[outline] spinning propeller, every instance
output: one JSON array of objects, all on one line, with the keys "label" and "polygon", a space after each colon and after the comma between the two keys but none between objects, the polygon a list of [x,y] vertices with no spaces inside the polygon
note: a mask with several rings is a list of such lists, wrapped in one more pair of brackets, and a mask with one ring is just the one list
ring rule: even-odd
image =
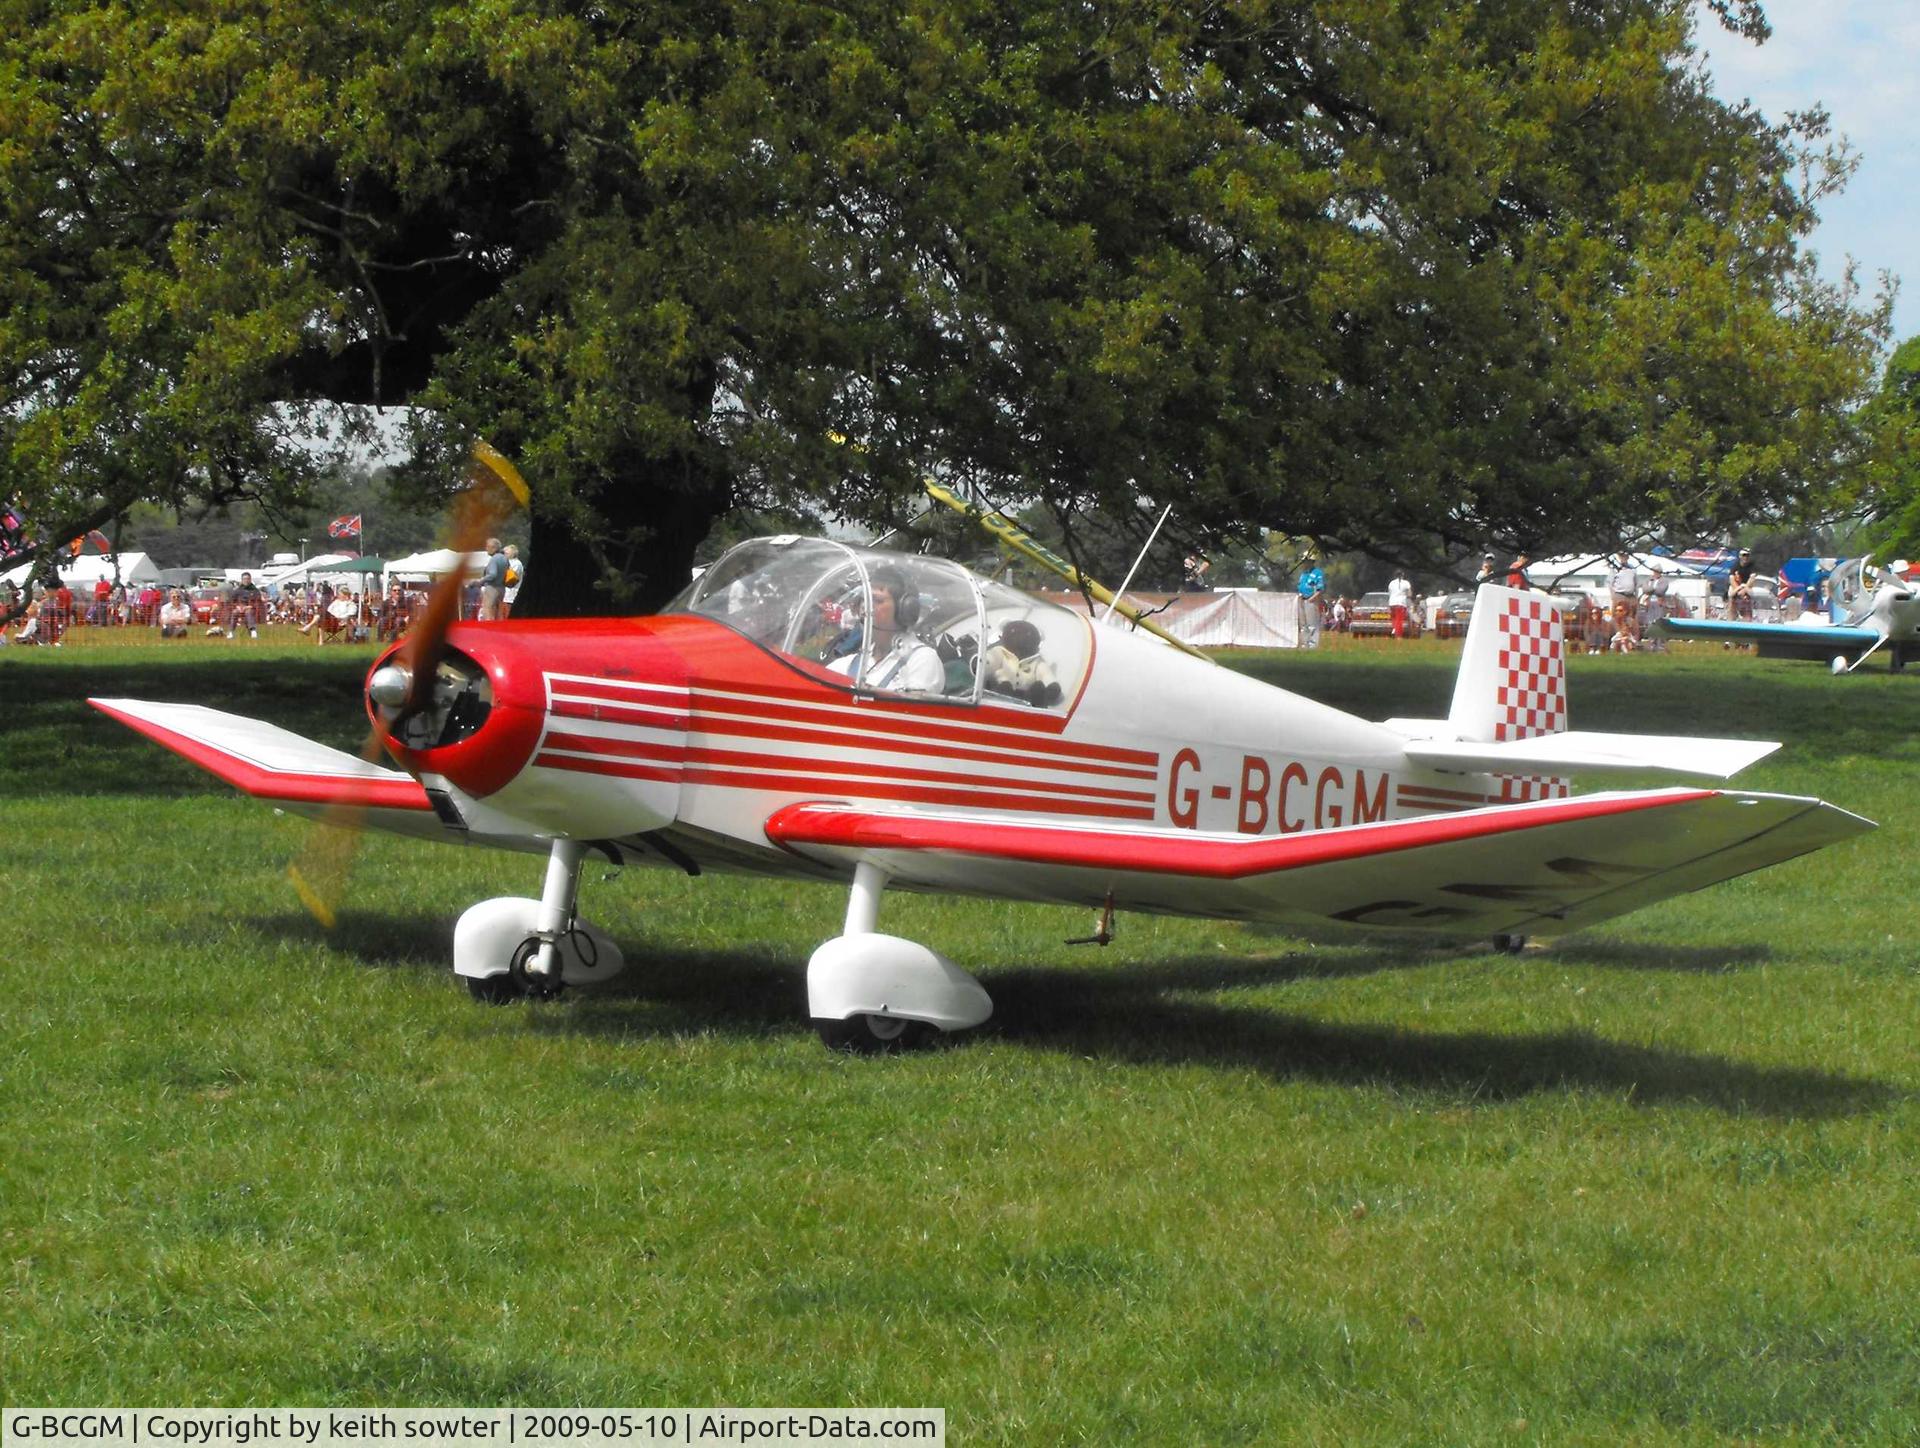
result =
[{"label": "spinning propeller", "polygon": [[[519,472],[505,456],[483,441],[474,442],[466,484],[453,503],[450,545],[458,561],[434,586],[420,615],[410,626],[393,661],[376,671],[368,686],[377,717],[359,754],[368,765],[380,762],[388,738],[433,704],[436,680],[450,627],[458,619],[461,594],[471,575],[470,558],[516,509],[528,506],[530,490]],[[331,804],[319,818],[324,828],[309,832],[309,840],[287,874],[302,903],[324,928],[333,928],[367,818],[364,804]]]}]

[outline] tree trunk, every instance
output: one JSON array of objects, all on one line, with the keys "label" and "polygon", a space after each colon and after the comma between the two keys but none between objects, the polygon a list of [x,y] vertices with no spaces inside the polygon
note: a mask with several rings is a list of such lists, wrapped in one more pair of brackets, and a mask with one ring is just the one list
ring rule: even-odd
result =
[{"label": "tree trunk", "polygon": [[731,505],[731,492],[726,477],[694,457],[637,461],[624,477],[608,483],[594,500],[594,536],[578,533],[573,517],[534,507],[525,582],[514,608],[515,617],[620,616],[655,612],[689,583],[695,552],[713,524]]}]

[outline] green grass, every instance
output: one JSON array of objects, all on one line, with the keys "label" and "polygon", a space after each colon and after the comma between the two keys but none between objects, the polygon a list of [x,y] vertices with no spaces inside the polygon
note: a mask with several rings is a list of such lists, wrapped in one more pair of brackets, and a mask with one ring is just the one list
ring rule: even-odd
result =
[{"label": "green grass", "polygon": [[[10,913],[0,1025],[0,1381],[8,1404],[944,1405],[956,1443],[1909,1442],[1920,1436],[1920,1066],[1918,677],[1759,662],[1719,652],[1571,661],[1578,727],[1760,735],[1788,742],[1741,783],[1824,796],[1883,822],[1866,838],[1510,958],[1469,942],[1302,939],[1235,925],[1126,917],[1110,950],[1065,948],[1080,912],[890,896],[885,922],[973,967],[996,999],[996,1019],[961,1043],[905,1059],[851,1060],[822,1052],[802,1019],[806,955],[838,927],[844,898],[831,889],[590,869],[582,908],[623,942],[633,967],[608,989],[537,1008],[478,1008],[449,975],[451,922],[474,899],[537,890],[538,861],[370,837],[341,928],[327,935],[302,914],[281,874],[310,827],[250,803],[81,704],[87,693],[203,700],[353,745],[364,651],[261,644],[0,653],[0,856]],[[1373,717],[1445,713],[1457,647],[1426,643],[1236,661],[1288,686]]]}]

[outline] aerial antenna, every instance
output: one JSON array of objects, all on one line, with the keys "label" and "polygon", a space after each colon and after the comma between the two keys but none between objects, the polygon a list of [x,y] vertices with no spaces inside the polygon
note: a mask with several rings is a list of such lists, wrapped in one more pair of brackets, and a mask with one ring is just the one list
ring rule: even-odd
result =
[{"label": "aerial antenna", "polygon": [[[930,498],[972,520],[1005,546],[1062,577],[1070,584],[1091,593],[1095,600],[1104,602],[1115,597],[1109,591],[1040,544],[997,508],[992,510],[964,500],[931,479],[923,479],[922,488]],[[1147,613],[1130,604],[1120,604],[1118,610],[1138,625],[1178,650],[1209,662],[1215,662],[1201,650],[1179,639],[1153,621]]]},{"label": "aerial antenna", "polygon": [[918,513],[904,522],[893,527],[872,542],[863,546],[877,549],[885,546],[887,542],[899,534],[911,530],[932,513],[932,505],[929,503]]},{"label": "aerial antenna", "polygon": [[1106,610],[1099,622],[1104,625],[1110,619],[1121,599],[1126,594],[1139,567],[1146,557],[1174,506],[1170,502],[1163,511],[1125,578],[1120,589],[1108,602]]}]

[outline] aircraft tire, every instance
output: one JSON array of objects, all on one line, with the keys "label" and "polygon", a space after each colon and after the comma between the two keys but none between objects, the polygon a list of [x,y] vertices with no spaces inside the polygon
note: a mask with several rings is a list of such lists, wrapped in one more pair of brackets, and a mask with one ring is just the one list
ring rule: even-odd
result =
[{"label": "aircraft tire", "polygon": [[513,1003],[524,998],[525,992],[509,972],[485,977],[465,977],[467,987],[473,1000],[485,1004],[499,1006]]},{"label": "aircraft tire", "polygon": [[844,1020],[816,1019],[814,1023],[819,1038],[828,1049],[858,1055],[894,1054],[914,1049],[924,1043],[931,1029],[922,1023],[871,1014],[857,1014]]}]

